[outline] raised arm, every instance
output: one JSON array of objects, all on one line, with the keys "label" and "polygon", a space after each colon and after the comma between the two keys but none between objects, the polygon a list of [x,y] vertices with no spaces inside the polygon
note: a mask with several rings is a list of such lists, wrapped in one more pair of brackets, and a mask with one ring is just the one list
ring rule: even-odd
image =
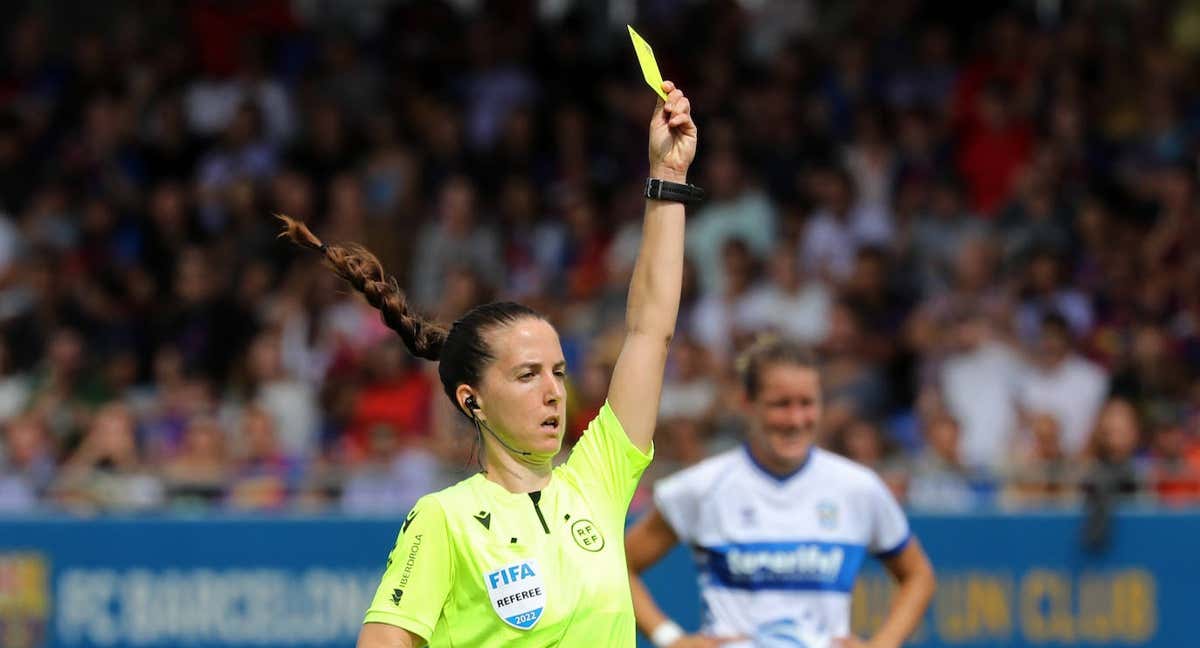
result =
[{"label": "raised arm", "polygon": [[[609,403],[633,444],[644,452],[649,449],[654,432],[669,342],[673,335],[679,307],[682,282],[684,245],[684,207],[681,203],[647,199],[641,244],[628,295],[625,338],[615,366],[608,394]],[[650,123],[649,146],[650,176],[679,183],[686,182],[687,171],[695,155],[698,131],[691,117],[689,100],[669,80],[662,85],[669,98],[666,102],[659,100]]]}]

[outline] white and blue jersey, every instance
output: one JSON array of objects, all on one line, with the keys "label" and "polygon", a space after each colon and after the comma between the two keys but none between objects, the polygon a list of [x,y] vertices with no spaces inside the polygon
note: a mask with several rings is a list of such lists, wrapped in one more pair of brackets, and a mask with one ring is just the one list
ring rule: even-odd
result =
[{"label": "white and blue jersey", "polygon": [[857,574],[868,554],[885,558],[899,553],[908,543],[910,532],[905,515],[885,485],[872,470],[829,452],[814,447],[804,465],[788,477],[777,477],[760,467],[744,446],[716,456],[657,482],[654,495],[656,506],[681,541],[694,549],[704,610],[703,632],[714,635],[751,637],[745,642],[728,646],[825,648],[832,638],[850,635],[851,594]]}]

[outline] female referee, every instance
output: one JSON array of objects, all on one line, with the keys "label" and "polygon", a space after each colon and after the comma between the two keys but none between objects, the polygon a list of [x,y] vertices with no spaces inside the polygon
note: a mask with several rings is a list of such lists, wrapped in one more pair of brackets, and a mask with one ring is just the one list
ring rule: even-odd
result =
[{"label": "female referee", "polygon": [[627,509],[638,480],[652,458],[652,440],[667,351],[675,325],[681,292],[684,239],[684,205],[702,192],[684,182],[698,142],[688,100],[669,80],[651,118],[649,138],[650,174],[662,182],[648,182],[641,248],[629,289],[626,333],[605,403],[563,465],[551,467],[565,431],[565,360],[555,328],[531,309],[514,303],[492,303],[472,309],[444,331],[410,313],[401,291],[372,254],[357,246],[324,245],[299,222],[283,217],[292,242],[321,251],[334,270],[368,298],[415,356],[437,361],[445,393],[474,424],[483,442],[483,472],[419,500],[404,522],[358,639],[359,648],[406,648],[416,646],[634,646],[636,632],[625,560],[623,529]]},{"label": "female referee", "polygon": [[[739,366],[749,422],[746,445],[706,460],[656,483],[653,507],[629,529],[626,539],[637,623],[659,648],[708,648],[712,647],[899,648],[917,626],[934,592],[934,572],[898,505],[881,480],[871,470],[814,446],[822,414],[820,380],[815,359],[805,348],[784,340],[764,341],[747,350]],[[680,541],[692,547],[701,572],[700,587],[705,613],[703,635],[689,635],[662,613],[637,575],[658,560]],[[850,596],[860,567],[868,553],[880,559],[898,583],[888,617],[868,642],[850,635]]]}]

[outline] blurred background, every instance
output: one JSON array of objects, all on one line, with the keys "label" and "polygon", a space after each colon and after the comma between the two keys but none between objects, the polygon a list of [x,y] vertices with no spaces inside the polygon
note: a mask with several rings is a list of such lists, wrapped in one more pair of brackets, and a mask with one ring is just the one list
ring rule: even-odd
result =
[{"label": "blurred background", "polygon": [[[150,564],[136,542],[143,532],[163,553],[160,565],[227,565],[229,557],[187,558],[225,540],[247,547],[281,533],[329,540],[289,559],[309,565],[356,547],[345,613],[326,639],[349,643],[398,525],[416,497],[473,473],[473,432],[443,398],[434,365],[413,360],[374,311],[311,256],[277,241],[273,211],[304,219],[324,240],[366,242],[422,312],[447,323],[477,302],[511,298],[539,309],[559,328],[570,369],[568,448],[602,403],[623,325],[625,293],[640,235],[647,121],[655,99],[641,78],[624,25],[631,22],[654,47],[661,69],[690,95],[702,142],[690,175],[712,198],[689,212],[685,293],[661,406],[656,457],[633,503],[634,516],[646,505],[655,479],[741,442],[733,359],[760,334],[795,336],[822,351],[827,402],[822,445],[876,469],[915,517],[945,530],[948,556],[930,539],[935,566],[955,565],[954,534],[977,528],[982,543],[1014,528],[1011,549],[1033,537],[1054,559],[1031,548],[1025,567],[988,548],[962,558],[964,587],[983,598],[949,622],[934,612],[922,645],[1110,645],[1105,641],[1173,645],[1170,587],[1200,587],[1197,568],[1168,584],[1147,560],[1193,560],[1147,540],[1200,534],[1200,154],[1200,3],[1192,1],[861,2],[813,0],[116,1],[5,2],[0,20],[0,528],[0,645],[234,645],[252,635],[156,634],[129,631],[130,590],[161,604],[152,568],[141,581],[105,567],[105,554],[126,570]],[[1088,571],[1087,554],[1116,570],[1128,554],[1134,581]],[[971,580],[979,556],[998,561],[996,582]],[[1056,569],[1071,562],[1058,580],[1029,582],[1029,565]],[[110,591],[124,602],[78,612]],[[62,566],[90,550],[96,555],[80,572]],[[689,581],[685,561],[664,583]],[[856,611],[867,623],[885,601]]]}]

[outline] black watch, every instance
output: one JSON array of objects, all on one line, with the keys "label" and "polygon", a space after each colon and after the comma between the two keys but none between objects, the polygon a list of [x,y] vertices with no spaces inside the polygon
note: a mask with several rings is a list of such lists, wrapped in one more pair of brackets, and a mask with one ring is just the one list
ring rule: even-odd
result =
[{"label": "black watch", "polygon": [[673,182],[656,178],[648,177],[645,182],[644,196],[649,199],[680,202],[687,204],[698,203],[704,200],[706,193],[702,188],[694,185]]}]

